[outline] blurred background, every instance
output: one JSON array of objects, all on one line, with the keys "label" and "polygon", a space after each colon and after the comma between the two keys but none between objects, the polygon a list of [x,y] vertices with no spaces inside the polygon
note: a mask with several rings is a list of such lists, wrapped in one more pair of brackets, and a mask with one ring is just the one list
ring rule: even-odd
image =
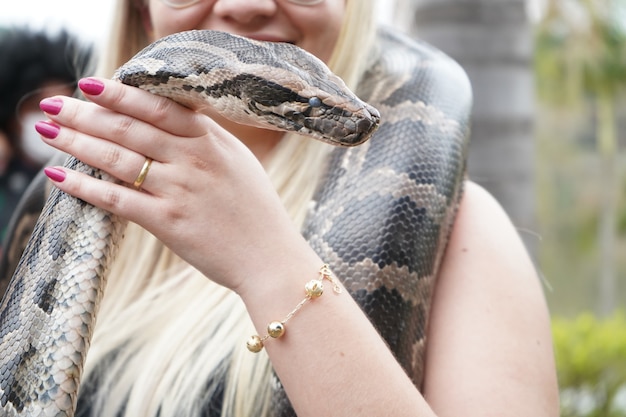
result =
[{"label": "blurred background", "polygon": [[[435,45],[456,59],[466,70],[474,87],[475,103],[469,165],[471,178],[491,191],[510,214],[534,260],[542,279],[553,318],[553,329],[562,395],[562,416],[626,416],[626,177],[626,0],[379,0],[379,14],[382,22]],[[0,27],[22,25],[51,32],[66,29],[96,49],[105,38],[111,17],[111,0],[94,3],[81,0],[24,0],[4,5],[0,18]]]},{"label": "blurred background", "polygon": [[561,391],[563,416],[626,416],[626,257],[626,93],[626,0],[395,0],[395,12],[390,21],[412,35],[434,44],[456,59],[466,70],[474,87],[475,102],[469,164],[470,177],[490,190],[508,211],[534,259],[542,280],[553,318],[553,330]]}]

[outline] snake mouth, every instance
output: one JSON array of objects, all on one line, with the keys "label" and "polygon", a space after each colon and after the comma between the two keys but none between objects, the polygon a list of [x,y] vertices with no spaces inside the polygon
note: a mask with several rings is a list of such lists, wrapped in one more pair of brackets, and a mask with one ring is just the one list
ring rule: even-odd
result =
[{"label": "snake mouth", "polygon": [[303,128],[311,135],[315,135],[311,132],[321,132],[325,141],[337,146],[344,146],[349,147],[361,144],[369,139],[379,126],[380,118],[377,111],[374,113],[364,109],[358,113],[351,113],[343,110],[339,117],[341,122],[337,124],[337,116],[331,111],[330,117],[304,117]]}]

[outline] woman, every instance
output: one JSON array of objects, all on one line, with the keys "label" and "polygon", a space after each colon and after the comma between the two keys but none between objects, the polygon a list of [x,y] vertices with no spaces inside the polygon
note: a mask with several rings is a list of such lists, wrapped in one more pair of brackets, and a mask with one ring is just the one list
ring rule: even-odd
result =
[{"label": "woman", "polygon": [[[438,276],[427,332],[427,354],[421,387],[415,387],[357,304],[345,294],[323,296],[294,309],[302,299],[302,283],[316,277],[323,262],[298,232],[313,194],[328,148],[313,141],[282,140],[284,134],[234,124],[217,116],[209,118],[148,93],[101,78],[87,78],[79,84],[90,103],[59,96],[41,102],[50,120],[36,125],[47,143],[105,170],[126,184],[134,184],[140,171],[147,174],[137,187],[102,182],[56,166],[46,170],[56,187],[141,225],[130,230],[111,273],[89,359],[78,415],[120,416],[264,415],[273,411],[270,363],[299,416],[409,415],[414,416],[558,416],[558,403],[548,315],[535,272],[509,220],[489,195],[472,183],[468,183]],[[101,74],[109,74],[145,44],[168,34],[189,29],[216,29],[262,40],[295,43],[326,62],[353,87],[366,68],[373,35],[371,28],[373,4],[363,0],[151,0],[138,5],[129,0],[119,2],[114,42]],[[266,354],[251,355],[242,342],[251,334],[265,335],[266,324],[297,310],[286,338],[264,340]]]}]

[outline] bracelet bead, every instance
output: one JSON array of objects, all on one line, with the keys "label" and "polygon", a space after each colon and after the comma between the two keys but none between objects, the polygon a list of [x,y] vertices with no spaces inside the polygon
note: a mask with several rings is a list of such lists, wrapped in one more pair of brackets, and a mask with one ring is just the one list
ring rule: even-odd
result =
[{"label": "bracelet bead", "polygon": [[249,338],[249,339],[246,344],[249,351],[256,353],[260,352],[263,348],[264,347],[263,342],[259,336],[258,335],[254,335]]},{"label": "bracelet bead", "polygon": [[285,327],[283,322],[276,321],[272,321],[268,326],[267,331],[269,336],[273,338],[278,338],[282,336],[285,332]]},{"label": "bracelet bead", "polygon": [[308,297],[315,298],[322,296],[324,289],[323,282],[320,280],[310,280],[305,286],[305,291]]}]

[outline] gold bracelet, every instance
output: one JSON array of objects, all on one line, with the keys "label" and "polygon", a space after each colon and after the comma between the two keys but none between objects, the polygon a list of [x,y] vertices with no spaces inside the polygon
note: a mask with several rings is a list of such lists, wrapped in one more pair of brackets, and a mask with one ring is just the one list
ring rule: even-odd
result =
[{"label": "gold bracelet", "polygon": [[270,323],[267,328],[267,334],[262,337],[258,335],[251,336],[247,343],[247,349],[254,353],[260,352],[264,346],[264,342],[269,338],[278,338],[284,335],[286,323],[303,307],[305,303],[314,298],[320,297],[323,293],[324,289],[323,280],[326,279],[331,282],[333,286],[333,290],[336,294],[340,294],[342,290],[327,264],[324,264],[319,271],[319,278],[309,281],[305,286],[305,298],[281,321],[274,321]]}]

